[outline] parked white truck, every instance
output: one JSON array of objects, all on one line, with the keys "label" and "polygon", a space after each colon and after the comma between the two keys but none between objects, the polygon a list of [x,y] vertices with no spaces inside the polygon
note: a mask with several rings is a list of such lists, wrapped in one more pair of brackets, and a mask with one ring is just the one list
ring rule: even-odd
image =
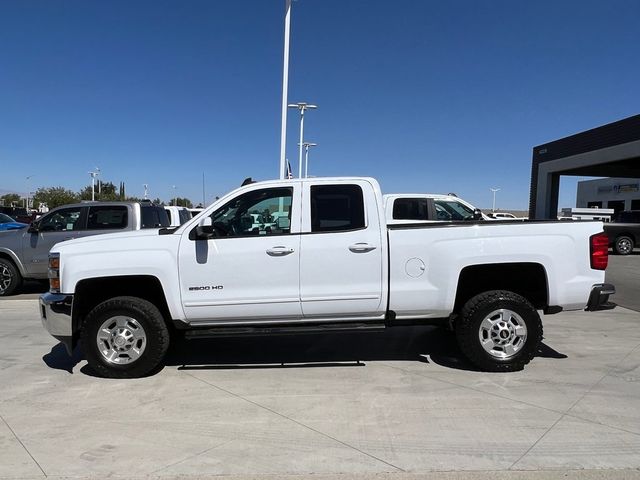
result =
[{"label": "parked white truck", "polygon": [[[299,332],[379,328],[411,324],[440,323],[454,327],[462,352],[479,368],[490,371],[520,370],[532,359],[543,336],[539,310],[549,314],[565,310],[591,310],[614,308],[608,300],[615,287],[603,283],[608,256],[608,241],[599,222],[458,222],[387,225],[379,184],[371,178],[314,178],[251,183],[227,195],[179,228],[105,235],[58,243],[51,251],[49,263],[50,292],[39,297],[43,326],[71,352],[80,339],[89,364],[97,373],[109,377],[138,377],[151,373],[162,363],[173,331],[183,330],[188,337],[257,333]],[[254,229],[251,215],[267,211],[278,220],[270,229]]]}]

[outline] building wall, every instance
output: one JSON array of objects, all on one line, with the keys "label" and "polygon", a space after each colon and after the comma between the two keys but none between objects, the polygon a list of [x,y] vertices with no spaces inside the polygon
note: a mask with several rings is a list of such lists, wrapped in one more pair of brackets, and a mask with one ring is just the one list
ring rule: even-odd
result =
[{"label": "building wall", "polygon": [[576,207],[581,208],[596,206],[603,208],[613,208],[617,211],[624,210],[636,210],[640,209],[640,179],[620,178],[605,178],[578,182],[576,203]]}]

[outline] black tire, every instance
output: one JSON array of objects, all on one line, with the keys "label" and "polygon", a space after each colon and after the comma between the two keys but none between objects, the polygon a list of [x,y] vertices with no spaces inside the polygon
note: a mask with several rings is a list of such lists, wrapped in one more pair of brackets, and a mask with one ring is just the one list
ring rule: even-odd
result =
[{"label": "black tire", "polygon": [[[99,304],[87,315],[81,331],[81,342],[88,362],[98,375],[111,378],[139,378],[153,373],[161,364],[168,349],[170,337],[166,323],[159,309],[147,300],[135,297],[122,296],[109,299]],[[104,331],[111,331],[112,342],[106,341]],[[118,347],[116,336],[124,343]],[[127,338],[133,338],[130,344],[126,346]],[[107,357],[110,352],[112,356],[111,361]],[[117,325],[116,322],[122,322],[126,325]],[[101,338],[99,343],[99,333]]]},{"label": "black tire", "polygon": [[630,236],[624,235],[620,235],[622,236],[617,237],[614,243],[614,250],[617,254],[622,255],[628,255],[632,253],[634,248],[634,240]]},{"label": "black tire", "polygon": [[22,278],[19,271],[13,262],[5,258],[0,258],[0,296],[9,296],[16,292],[22,284]]},{"label": "black tire", "polygon": [[[476,295],[465,304],[455,325],[456,335],[460,349],[471,362],[482,370],[493,372],[521,371],[535,355],[542,340],[543,330],[541,319],[534,307],[523,297],[510,291],[496,290]],[[511,345],[496,345],[493,338]],[[486,349],[481,338],[485,338]],[[491,329],[487,328],[487,324],[492,324]]]}]

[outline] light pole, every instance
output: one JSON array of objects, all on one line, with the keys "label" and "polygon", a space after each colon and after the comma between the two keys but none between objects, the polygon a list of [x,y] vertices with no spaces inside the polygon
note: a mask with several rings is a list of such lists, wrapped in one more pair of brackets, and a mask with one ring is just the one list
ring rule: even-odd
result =
[{"label": "light pole", "polygon": [[300,112],[300,130],[299,153],[299,178],[302,178],[302,156],[304,140],[304,114],[307,109],[315,109],[318,107],[312,104],[308,104],[305,102],[300,102],[296,104],[289,104],[288,107],[291,108],[297,108]]},{"label": "light pole", "polygon": [[172,187],[174,191],[174,196],[173,194],[174,200],[173,198],[174,202],[174,206],[178,205],[177,204],[176,187],[176,185],[172,185]]},{"label": "light pole", "polygon": [[499,190],[500,192],[500,188],[490,188],[490,192],[491,190],[493,193],[493,197],[492,212],[495,212],[496,198],[496,194]]},{"label": "light pole", "polygon": [[309,148],[317,146],[317,143],[308,142],[304,142],[303,145],[305,149],[305,160],[304,177],[307,178],[308,176],[308,164]]},{"label": "light pole", "polygon": [[92,181],[92,201],[95,201],[95,181],[96,177],[100,174],[100,172],[99,168],[96,167],[96,171],[92,171],[88,172],[91,177]]},{"label": "light pole", "polygon": [[26,209],[29,210],[30,196],[30,179],[36,175],[30,175],[26,177],[27,189],[26,205]]},{"label": "light pole", "polygon": [[286,178],[286,129],[287,125],[288,79],[289,55],[290,24],[291,12],[291,6],[292,0],[286,0],[285,21],[284,44],[283,73],[283,84],[282,107],[281,143],[281,144],[279,178],[282,179]]},{"label": "light pole", "polygon": [[[101,196],[101,182],[98,178],[98,191],[99,199]],[[99,174],[100,176],[101,172],[100,168],[96,166],[95,169],[95,173],[96,171],[98,176]]]}]

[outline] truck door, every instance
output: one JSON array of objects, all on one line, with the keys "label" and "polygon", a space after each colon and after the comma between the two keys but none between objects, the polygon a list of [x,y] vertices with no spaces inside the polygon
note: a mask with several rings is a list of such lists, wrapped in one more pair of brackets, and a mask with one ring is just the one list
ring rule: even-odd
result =
[{"label": "truck door", "polygon": [[387,251],[384,247],[377,202],[372,186],[363,181],[350,183],[330,184],[306,184],[303,195],[305,212],[301,240],[300,281],[302,309],[305,318],[322,317],[368,317],[377,316],[384,312],[386,305],[383,305],[383,263],[382,252]]},{"label": "truck door", "polygon": [[183,307],[187,319],[195,322],[222,323],[238,318],[260,321],[298,319],[302,316],[299,295],[300,225],[300,187],[263,187],[238,195],[210,215],[215,232],[213,239],[197,239],[194,226],[181,240],[179,255],[180,284]]},{"label": "truck door", "polygon": [[86,222],[86,207],[77,206],[66,208],[62,208],[49,213],[24,232],[22,244],[24,263],[29,275],[39,278],[46,278],[48,267],[48,255],[51,248],[57,243],[78,237],[83,230]]}]

